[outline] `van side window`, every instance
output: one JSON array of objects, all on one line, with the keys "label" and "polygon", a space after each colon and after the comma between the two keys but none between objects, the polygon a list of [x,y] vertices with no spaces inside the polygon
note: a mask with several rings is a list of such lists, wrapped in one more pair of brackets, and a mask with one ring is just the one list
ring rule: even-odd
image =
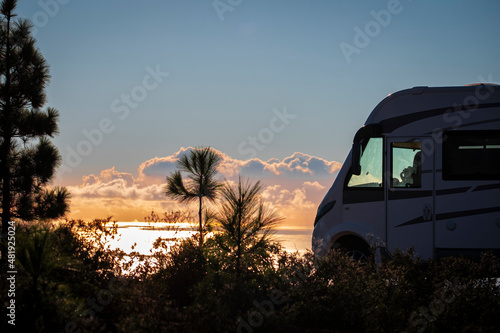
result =
[{"label": "van side window", "polygon": [[408,188],[409,187],[413,188],[417,187],[421,187],[421,142],[395,142],[391,144],[391,187],[395,188],[404,187]]},{"label": "van side window", "polygon": [[496,180],[500,179],[500,131],[496,130],[486,130],[484,131],[451,131],[443,133],[443,180]]},{"label": "van side window", "polygon": [[382,186],[383,153],[383,138],[377,137],[369,139],[363,150],[360,160],[361,170],[360,176],[352,174],[347,185],[350,188],[381,188]]}]

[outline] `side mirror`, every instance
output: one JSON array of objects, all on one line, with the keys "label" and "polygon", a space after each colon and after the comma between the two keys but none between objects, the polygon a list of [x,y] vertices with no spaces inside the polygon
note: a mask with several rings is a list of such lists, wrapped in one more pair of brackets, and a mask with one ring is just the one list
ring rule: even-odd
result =
[{"label": "side mirror", "polygon": [[360,163],[361,153],[361,143],[359,142],[354,142],[352,148],[352,161],[351,170],[353,175],[361,175],[361,167]]}]

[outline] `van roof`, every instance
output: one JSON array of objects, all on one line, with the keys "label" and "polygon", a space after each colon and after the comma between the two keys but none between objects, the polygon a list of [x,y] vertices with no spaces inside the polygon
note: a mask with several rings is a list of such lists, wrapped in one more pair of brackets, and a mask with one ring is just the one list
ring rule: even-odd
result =
[{"label": "van roof", "polygon": [[[500,108],[500,85],[489,83],[480,83],[463,86],[435,87],[419,86],[399,91],[389,95],[378,104],[373,110],[366,121],[365,125],[374,124],[379,124],[383,125],[383,133],[390,133],[398,128],[418,121],[452,112],[465,111],[480,109]],[[500,116],[496,118],[496,112],[493,120],[500,121]]]}]

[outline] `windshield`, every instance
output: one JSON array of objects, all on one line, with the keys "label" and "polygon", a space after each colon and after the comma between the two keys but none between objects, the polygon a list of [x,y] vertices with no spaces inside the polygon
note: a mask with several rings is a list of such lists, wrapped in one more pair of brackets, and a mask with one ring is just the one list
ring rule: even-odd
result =
[{"label": "windshield", "polygon": [[360,176],[352,174],[347,187],[374,187],[378,188],[382,186],[383,152],[383,139],[378,137],[374,138],[370,138],[363,151],[360,159],[361,171]]}]

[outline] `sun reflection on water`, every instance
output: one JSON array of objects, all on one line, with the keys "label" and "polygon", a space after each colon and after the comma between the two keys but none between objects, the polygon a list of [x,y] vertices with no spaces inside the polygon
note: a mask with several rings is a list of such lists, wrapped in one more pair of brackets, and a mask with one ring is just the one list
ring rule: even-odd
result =
[{"label": "sun reflection on water", "polygon": [[[179,240],[188,238],[196,234],[196,225],[189,223],[174,223],[156,222],[152,223],[142,222],[117,222],[118,229],[115,238],[110,241],[111,250],[117,248],[128,254],[132,252],[136,252],[143,255],[150,255],[153,248],[153,243],[160,237],[167,242],[168,245],[173,245]],[[285,250],[292,252],[298,251],[302,253],[311,248],[311,238],[312,230],[303,228],[281,227],[276,229],[274,239],[282,244]]]}]

